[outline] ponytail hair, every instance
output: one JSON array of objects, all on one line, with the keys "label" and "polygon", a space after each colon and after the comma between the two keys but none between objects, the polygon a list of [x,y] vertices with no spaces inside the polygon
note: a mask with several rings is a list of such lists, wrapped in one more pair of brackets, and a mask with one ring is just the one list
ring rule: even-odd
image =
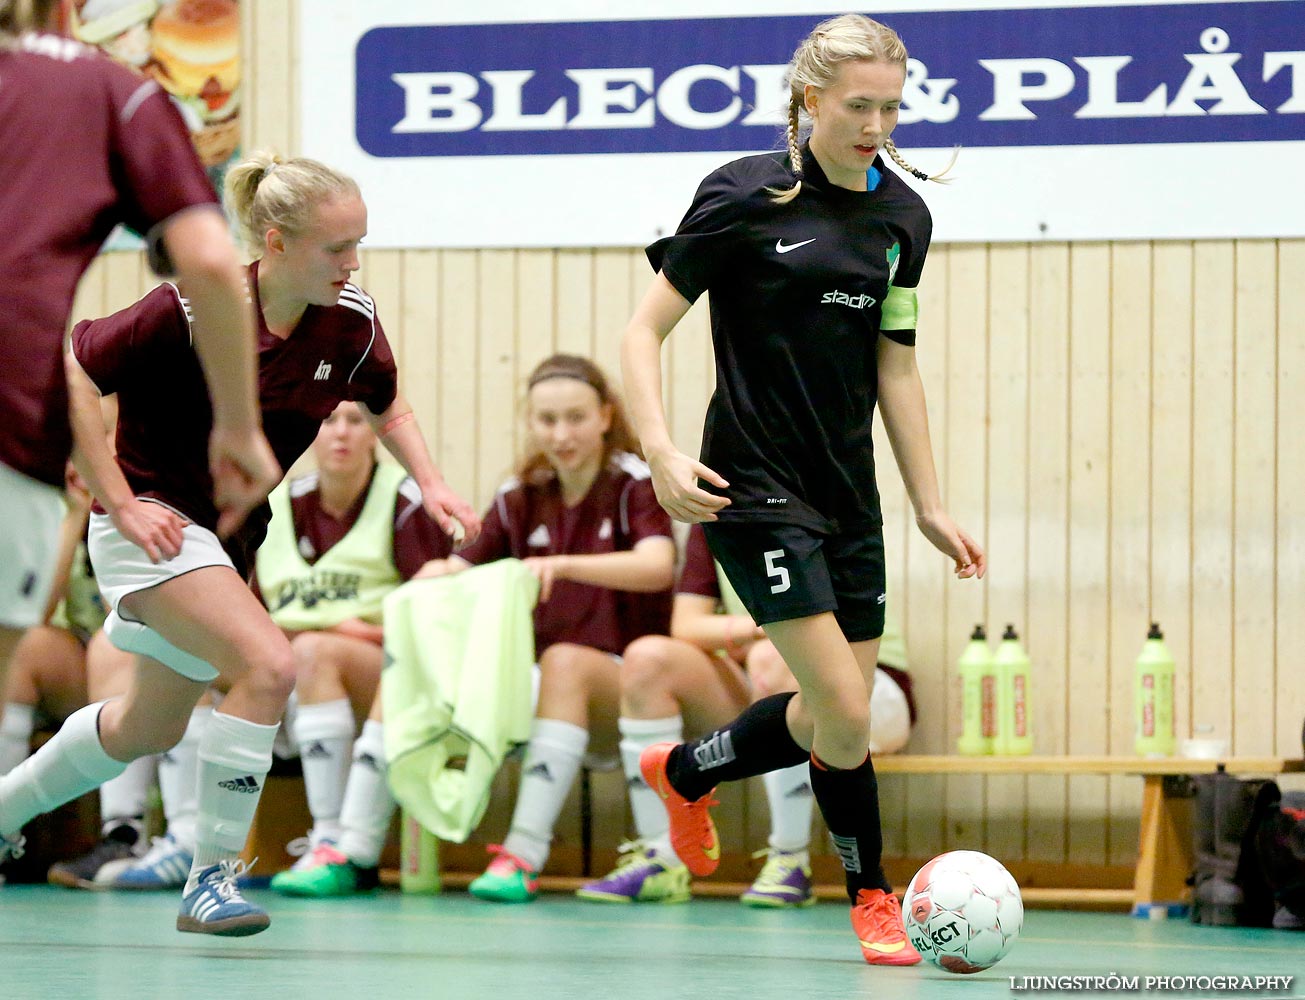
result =
[{"label": "ponytail hair", "polygon": [[248,252],[255,258],[261,257],[267,232],[272,229],[293,234],[307,228],[318,205],[342,197],[361,197],[360,189],[353,179],[315,160],[301,157],[285,159],[273,152],[262,150],[250,154],[228,171],[224,186],[227,209]]},{"label": "ponytail hair", "polygon": [[[804,170],[801,154],[802,118],[805,114],[805,87],[809,85],[823,89],[833,84],[844,62],[859,60],[897,65],[905,72],[908,58],[907,51],[900,37],[894,30],[870,18],[857,14],[847,14],[822,21],[798,47],[789,63],[788,74],[790,93],[786,130],[786,142],[794,185],[786,189],[768,189],[774,203],[783,204],[796,198],[801,189]],[[903,158],[892,141],[886,140],[883,148],[897,165],[920,180],[941,180],[952,164],[935,176],[912,166]]]},{"label": "ponytail hair", "polygon": [[[581,356],[558,353],[544,360],[533,370],[527,381],[527,392],[541,382],[555,378],[570,378],[587,384],[597,393],[600,403],[610,407],[611,415],[609,426],[604,436],[601,467],[605,468],[617,452],[627,452],[643,457],[638,443],[631,430],[620,398],[601,369],[590,359]],[[521,482],[533,485],[542,485],[555,477],[555,472],[540,449],[532,448],[517,466],[517,477]]]},{"label": "ponytail hair", "polygon": [[57,0],[0,0],[0,46],[26,32],[46,30]]}]

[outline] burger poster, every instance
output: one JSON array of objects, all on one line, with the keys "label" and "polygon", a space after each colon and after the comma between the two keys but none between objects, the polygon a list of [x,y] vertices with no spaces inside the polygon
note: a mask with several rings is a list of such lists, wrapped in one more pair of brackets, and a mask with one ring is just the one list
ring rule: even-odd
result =
[{"label": "burger poster", "polygon": [[[98,47],[117,60],[156,80],[172,99],[187,124],[200,157],[219,191],[226,168],[239,153],[241,123],[239,114],[241,91],[240,12],[238,0],[63,0],[69,33],[80,41]],[[122,249],[129,245],[115,235],[109,247]]]}]

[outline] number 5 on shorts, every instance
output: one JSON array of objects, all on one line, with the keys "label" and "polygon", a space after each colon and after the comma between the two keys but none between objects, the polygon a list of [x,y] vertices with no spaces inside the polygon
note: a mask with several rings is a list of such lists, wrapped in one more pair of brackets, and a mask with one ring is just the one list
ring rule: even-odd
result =
[{"label": "number 5 on shorts", "polygon": [[768,577],[776,578],[778,582],[771,585],[770,592],[775,595],[789,590],[791,585],[788,568],[776,565],[777,561],[786,555],[783,549],[769,550],[763,553]]}]

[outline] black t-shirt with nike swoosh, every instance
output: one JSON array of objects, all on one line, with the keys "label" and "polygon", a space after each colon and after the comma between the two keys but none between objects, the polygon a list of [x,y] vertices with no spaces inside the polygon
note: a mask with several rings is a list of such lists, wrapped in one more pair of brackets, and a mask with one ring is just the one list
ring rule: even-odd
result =
[{"label": "black t-shirt with nike swoosh", "polygon": [[716,368],[716,387],[707,411],[701,460],[732,484],[724,491],[702,482],[703,488],[731,498],[720,520],[744,519],[797,524],[823,534],[853,531],[881,524],[871,429],[877,394],[876,342],[880,333],[904,344],[914,344],[915,330],[881,330],[882,304],[891,284],[907,290],[917,287],[931,236],[931,217],[922,199],[877,157],[878,184],[871,191],[855,192],[830,184],[808,147],[803,150],[804,178],[801,192],[789,204],[774,204],[770,191],[793,186],[786,153],[763,154],[732,161],[705,178],[676,233],[647,247],[648,260],[691,303],[708,291]]}]

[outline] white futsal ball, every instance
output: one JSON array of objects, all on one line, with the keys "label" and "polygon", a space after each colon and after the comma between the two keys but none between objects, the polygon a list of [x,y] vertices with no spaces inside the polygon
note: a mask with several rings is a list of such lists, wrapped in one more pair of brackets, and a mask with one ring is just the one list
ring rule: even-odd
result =
[{"label": "white futsal ball", "polygon": [[982,852],[954,851],[937,856],[921,868],[909,885],[902,904],[907,936],[924,959],[949,972],[961,974],[975,973],[991,967],[1009,952],[1022,928],[1023,908],[1020,892],[1015,880],[1000,862]]}]

